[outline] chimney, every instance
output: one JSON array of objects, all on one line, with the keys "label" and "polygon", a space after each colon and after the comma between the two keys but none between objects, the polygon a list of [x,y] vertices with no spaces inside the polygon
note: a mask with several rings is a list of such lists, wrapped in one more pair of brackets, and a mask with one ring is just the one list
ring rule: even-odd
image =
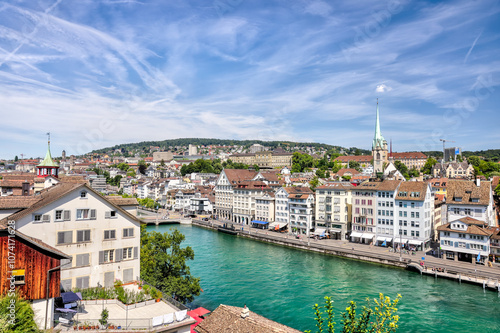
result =
[{"label": "chimney", "polygon": [[249,310],[247,306],[245,305],[241,312],[241,318],[245,318],[249,317]]},{"label": "chimney", "polygon": [[28,196],[29,194],[30,186],[29,182],[26,181],[22,183],[22,196]]},{"label": "chimney", "polygon": [[480,178],[476,178],[476,186],[479,187],[480,187],[481,182]]}]

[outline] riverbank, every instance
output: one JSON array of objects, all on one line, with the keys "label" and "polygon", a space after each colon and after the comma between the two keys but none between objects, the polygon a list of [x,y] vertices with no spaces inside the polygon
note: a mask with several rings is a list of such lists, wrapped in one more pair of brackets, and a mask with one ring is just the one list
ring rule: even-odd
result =
[{"label": "riverbank", "polygon": [[[454,280],[460,283],[468,283],[478,285],[488,290],[500,291],[500,267],[488,267],[433,257],[422,251],[418,251],[415,255],[390,252],[388,248],[355,243],[347,241],[326,239],[320,240],[308,240],[300,239],[284,234],[271,231],[245,227],[238,231],[237,236],[277,245],[346,258],[402,268],[418,272],[423,275],[430,275],[436,277]],[[192,224],[216,231],[224,222],[218,221],[204,221],[193,219]]]}]

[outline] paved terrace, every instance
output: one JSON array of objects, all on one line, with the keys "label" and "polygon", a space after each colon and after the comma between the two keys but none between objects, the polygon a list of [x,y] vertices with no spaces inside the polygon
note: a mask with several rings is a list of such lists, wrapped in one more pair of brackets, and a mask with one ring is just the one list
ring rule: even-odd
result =
[{"label": "paved terrace", "polygon": [[[371,245],[355,243],[345,240],[337,240],[327,239],[317,240],[304,238],[298,239],[286,233],[281,233],[244,226],[243,230],[239,235],[264,241],[277,242],[282,243],[285,245],[357,259],[368,261],[378,262],[401,267],[407,267],[408,262],[414,262],[419,263],[422,257],[425,257],[425,265],[428,269],[421,272],[425,274],[430,274],[452,279],[459,279],[463,282],[477,283],[483,285],[483,280],[487,286],[489,282],[491,288],[498,286],[500,278],[500,266],[495,263],[492,268],[481,264],[477,265],[470,263],[439,258],[432,256],[429,252],[417,251],[415,255],[409,254],[390,252],[389,248]],[[223,224],[231,221],[217,220],[205,221],[193,220],[193,224],[215,229]],[[437,268],[446,269],[447,274],[435,274],[432,268]]]}]

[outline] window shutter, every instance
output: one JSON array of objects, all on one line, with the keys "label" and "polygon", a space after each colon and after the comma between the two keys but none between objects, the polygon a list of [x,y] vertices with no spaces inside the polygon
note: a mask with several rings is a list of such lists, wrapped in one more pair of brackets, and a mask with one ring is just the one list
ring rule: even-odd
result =
[{"label": "window shutter", "polygon": [[458,247],[458,242],[454,242],[454,247]]},{"label": "window shutter", "polygon": [[111,230],[110,233],[110,238],[115,239],[116,237],[116,230]]},{"label": "window shutter", "polygon": [[81,230],[77,231],[77,242],[83,242],[83,232],[84,231]]},{"label": "window shutter", "polygon": [[71,218],[70,210],[64,210],[63,213],[63,220],[66,221],[70,220]]},{"label": "window shutter", "polygon": [[78,267],[82,266],[82,255],[76,255],[76,267]]},{"label": "window shutter", "polygon": [[134,259],[138,259],[138,247],[134,247]]},{"label": "window shutter", "polygon": [[105,218],[110,218],[111,216],[111,212],[110,211],[106,211],[105,214]]},{"label": "window shutter", "polygon": [[90,212],[90,219],[96,219],[96,211],[95,209],[91,209]]},{"label": "window shutter", "polygon": [[63,237],[64,241],[63,243],[72,243],[72,233],[74,232],[70,231],[67,231],[63,233]]},{"label": "window shutter", "polygon": [[99,264],[103,264],[104,262],[104,251],[99,251]]},{"label": "window shutter", "polygon": [[123,237],[122,235],[123,238],[128,237],[128,229],[124,228],[126,229],[123,229]]},{"label": "window shutter", "polygon": [[91,240],[90,233],[92,231],[88,230],[85,230],[84,233],[85,236],[84,237],[85,241],[89,241]]},{"label": "window shutter", "polygon": [[122,261],[123,257],[123,249],[119,248],[115,250],[115,262],[119,262]]},{"label": "window shutter", "polygon": [[468,243],[466,243],[466,249],[469,249],[470,248],[470,244]]},{"label": "window shutter", "polygon": [[42,221],[45,222],[50,222],[50,215],[43,215],[42,217]]}]

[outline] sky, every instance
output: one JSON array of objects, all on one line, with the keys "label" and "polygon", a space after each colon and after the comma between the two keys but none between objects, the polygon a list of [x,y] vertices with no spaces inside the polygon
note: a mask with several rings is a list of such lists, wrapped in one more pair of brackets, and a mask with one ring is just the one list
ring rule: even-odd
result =
[{"label": "sky", "polygon": [[374,133],[376,107],[378,98],[382,134],[389,143],[392,139],[394,151],[442,150],[440,139],[451,140],[445,144],[471,150],[500,148],[500,1],[412,1],[226,0],[149,1],[145,0],[11,0],[0,2],[0,159],[44,157],[47,145],[47,132],[51,133],[52,156],[61,156],[62,150],[77,155],[122,143],[195,137],[233,139],[283,140],[320,143],[370,149]]}]

